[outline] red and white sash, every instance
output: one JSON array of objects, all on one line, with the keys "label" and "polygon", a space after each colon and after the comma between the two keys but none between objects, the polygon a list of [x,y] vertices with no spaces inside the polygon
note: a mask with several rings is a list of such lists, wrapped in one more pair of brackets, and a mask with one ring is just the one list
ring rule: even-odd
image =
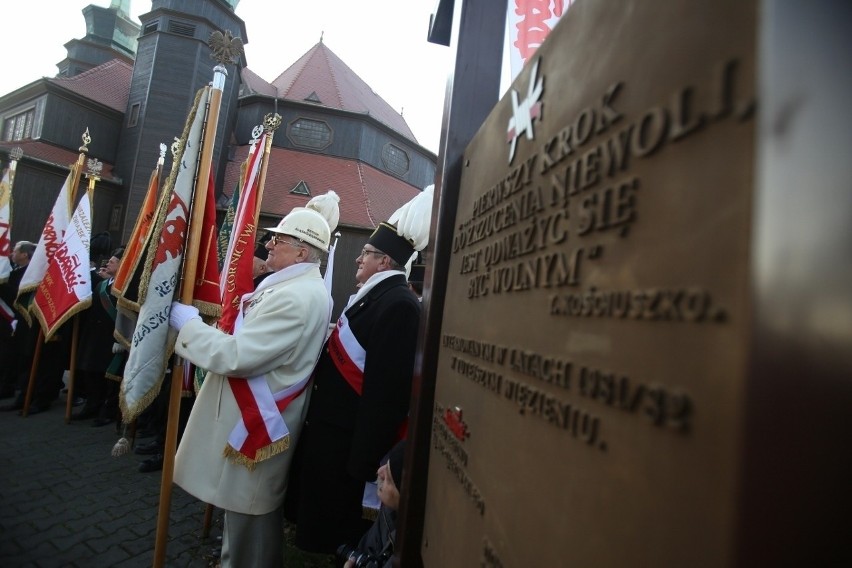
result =
[{"label": "red and white sash", "polygon": [[364,375],[364,367],[366,359],[366,352],[355,337],[349,325],[348,319],[344,313],[340,317],[328,341],[328,352],[334,364],[338,371],[359,396],[362,394]]},{"label": "red and white sash", "polygon": [[8,305],[4,300],[0,299],[0,317],[10,323],[14,320],[15,315],[13,310]]},{"label": "red and white sash", "polygon": [[[366,295],[367,291],[386,278],[393,276],[392,273],[379,273],[381,278],[371,278],[359,292],[351,297],[347,306],[341,315],[328,341],[328,351],[332,361],[339,373],[358,395],[362,396],[366,356],[366,352],[352,332],[345,311]],[[376,520],[381,503],[377,493],[377,483],[366,481],[362,498],[362,517],[368,520]],[[408,423],[407,418],[400,426],[397,436],[397,441],[407,437],[407,427]]]},{"label": "red and white sash", "polygon": [[289,430],[281,415],[291,402],[304,392],[312,375],[309,375],[297,383],[273,395],[269,387],[264,374],[246,379],[227,377],[241,414],[241,418],[229,435],[225,454],[250,469],[254,469],[257,462],[267,459],[289,448],[290,444]]},{"label": "red and white sash", "polygon": [[[344,312],[340,317],[328,341],[328,352],[337,370],[360,397],[363,390],[364,368],[366,357],[366,352],[354,336]],[[365,519],[374,520],[381,504],[377,494],[377,486],[375,482],[366,482],[362,501],[362,515]]]},{"label": "red and white sash", "polygon": [[[313,374],[309,374],[295,384],[273,394],[264,375],[247,378],[228,377],[228,383],[233,393],[241,415],[239,421],[229,435],[223,454],[250,470],[254,469],[257,463],[287,450],[290,446],[289,430],[283,418],[282,414],[289,404],[304,392]],[[234,329],[235,335],[242,326],[246,307],[251,307],[256,300],[260,298],[259,292],[277,283],[305,273],[317,265],[311,264],[298,264],[282,270],[264,279],[254,292],[243,295]],[[331,304],[329,300],[329,317]]]}]

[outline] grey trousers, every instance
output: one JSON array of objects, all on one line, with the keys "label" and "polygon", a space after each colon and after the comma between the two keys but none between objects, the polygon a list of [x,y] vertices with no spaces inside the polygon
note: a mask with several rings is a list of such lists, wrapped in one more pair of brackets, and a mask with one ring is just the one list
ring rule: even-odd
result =
[{"label": "grey trousers", "polygon": [[221,557],[221,568],[282,568],[284,564],[283,559],[283,517],[280,509],[264,515],[249,515],[225,510]]}]

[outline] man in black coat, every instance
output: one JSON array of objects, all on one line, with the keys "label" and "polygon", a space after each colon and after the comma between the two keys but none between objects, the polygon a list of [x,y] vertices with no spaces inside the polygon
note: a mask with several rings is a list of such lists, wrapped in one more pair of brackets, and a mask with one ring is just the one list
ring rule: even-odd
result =
[{"label": "man in black coat", "polygon": [[95,418],[94,426],[102,426],[115,420],[118,407],[118,383],[106,377],[111,365],[116,357],[124,357],[123,353],[114,353],[115,340],[114,335],[117,299],[111,294],[111,287],[123,253],[123,247],[114,251],[104,267],[92,273],[92,306],[81,314],[80,337],[78,352],[77,369],[87,395],[86,405],[71,418],[75,420]]},{"label": "man in black coat", "polygon": [[374,482],[381,458],[405,435],[420,313],[420,303],[408,286],[403,267],[415,251],[412,242],[397,233],[396,227],[383,223],[373,234],[357,258],[356,279],[361,286],[352,297],[323,349],[315,370],[313,390],[307,417],[292,465],[284,513],[296,525],[296,546],[310,552],[334,553],[341,544],[355,545],[371,524],[361,514],[366,482]]},{"label": "man in black coat", "polygon": [[[31,361],[29,354],[30,347],[28,342],[29,334],[29,326],[20,314],[14,311],[12,320],[8,324],[2,321],[0,351],[0,398],[7,398],[14,396],[16,388],[25,388]],[[19,285],[37,245],[28,241],[19,241],[15,245],[10,256],[13,268],[6,282],[0,283],[0,298],[10,308],[14,305],[18,292]],[[16,410],[23,407],[23,391],[21,391],[20,400],[8,406],[8,410]]]}]

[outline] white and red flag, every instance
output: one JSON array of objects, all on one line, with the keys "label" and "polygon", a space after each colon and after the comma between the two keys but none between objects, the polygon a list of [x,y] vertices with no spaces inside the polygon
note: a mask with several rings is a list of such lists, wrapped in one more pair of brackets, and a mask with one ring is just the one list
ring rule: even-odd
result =
[{"label": "white and red flag", "polygon": [[10,231],[11,225],[12,186],[11,181],[11,166],[3,172],[2,179],[0,179],[0,283],[7,281],[11,271],[10,255],[12,251],[12,247]]},{"label": "white and red flag", "polygon": [[33,298],[32,310],[42,326],[45,341],[49,340],[58,328],[71,317],[91,305],[92,285],[90,261],[91,215],[91,199],[88,191],[80,201],[71,219],[60,245],[54,253]]},{"label": "white and red flag", "polygon": [[507,40],[509,44],[509,59],[512,82],[517,77],[524,65],[534,54],[558,22],[561,17],[570,7],[573,0],[510,0],[508,4],[507,23]]},{"label": "white and red flag", "polygon": [[249,158],[248,166],[242,187],[239,190],[239,198],[225,256],[223,260],[219,286],[221,294],[222,315],[218,323],[219,329],[227,333],[233,333],[234,326],[239,310],[242,296],[253,291],[252,269],[257,229],[255,213],[257,208],[257,200],[261,166],[264,158],[264,149],[268,134],[264,133],[257,144],[258,149]]},{"label": "white and red flag", "polygon": [[33,294],[41,282],[54,255],[61,245],[70,220],[73,188],[71,187],[76,177],[76,166],[72,166],[67,178],[56,200],[51,213],[44,227],[39,241],[20,283],[15,306],[28,323],[32,323],[29,310]]},{"label": "white and red flag", "polygon": [[158,216],[152,232],[152,239],[139,289],[140,312],[131,340],[131,346],[121,386],[120,400],[124,421],[130,423],[153,401],[159,391],[173,349],[174,335],[169,326],[169,316],[172,302],[177,296],[185,249],[189,232],[189,216],[195,183],[196,167],[201,156],[204,113],[210,94],[210,87],[205,87],[196,95],[195,103],[187,118],[179,149],[174,156],[172,169],[165,190],[169,197],[164,214]]}]

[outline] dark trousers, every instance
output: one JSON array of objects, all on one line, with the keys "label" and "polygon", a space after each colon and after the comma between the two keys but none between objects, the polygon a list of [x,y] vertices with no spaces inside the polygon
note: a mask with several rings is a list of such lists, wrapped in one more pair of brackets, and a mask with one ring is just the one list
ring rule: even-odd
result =
[{"label": "dark trousers", "polygon": [[295,545],[301,549],[310,552],[333,554],[341,544],[356,545],[372,523],[364,518],[362,504],[365,482],[349,475],[346,467],[351,448],[352,431],[317,421],[311,421],[304,425],[290,472],[284,506],[285,517],[296,524]]},{"label": "dark trousers", "polygon": [[[65,371],[68,367],[70,356],[70,341],[62,327],[47,343],[42,340],[41,349],[37,364],[32,402],[40,406],[48,405],[58,398],[63,383],[62,379]],[[21,334],[18,340],[22,348],[18,361],[18,366],[16,370],[18,387],[21,391],[19,396],[23,397],[27,390],[32,369],[35,352],[40,336],[40,331],[38,327],[29,328],[21,321],[14,336]]]},{"label": "dark trousers", "polygon": [[[140,425],[155,432],[155,438],[162,446],[165,442],[168,420],[168,414],[170,394],[171,373],[167,373],[159,391],[154,401],[140,416]],[[184,397],[180,398],[180,406],[178,428],[178,443],[181,438],[189,417],[195,397]]]}]

